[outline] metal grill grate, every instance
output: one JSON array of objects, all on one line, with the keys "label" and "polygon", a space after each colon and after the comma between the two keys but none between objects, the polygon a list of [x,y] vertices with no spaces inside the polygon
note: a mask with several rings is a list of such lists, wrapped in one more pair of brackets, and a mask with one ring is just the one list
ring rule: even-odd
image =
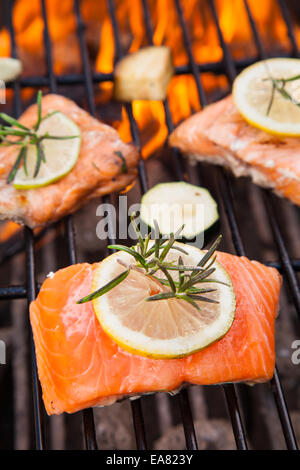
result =
[{"label": "metal grill grate", "polygon": [[[92,115],[96,115],[93,84],[113,80],[113,73],[92,73],[89,63],[85,35],[85,26],[81,15],[80,0],[74,0],[74,13],[76,18],[77,32],[83,69],[83,74],[54,75],[51,42],[48,28],[46,2],[41,0],[42,15],[44,23],[44,45],[48,72],[47,76],[35,76],[22,78],[13,84],[14,113],[17,117],[21,112],[21,97],[20,92],[22,87],[48,87],[51,92],[56,92],[57,86],[79,84],[85,87],[89,110]],[[223,52],[223,60],[219,62],[201,64],[197,64],[193,55],[192,47],[180,0],[174,0],[176,10],[188,58],[188,65],[176,67],[176,74],[193,74],[201,106],[207,105],[207,98],[200,75],[207,71],[226,74],[231,84],[238,70],[251,63],[254,59],[233,60],[229,48],[224,39],[214,0],[208,1],[218,34],[219,42]],[[278,268],[286,277],[297,313],[300,317],[300,292],[296,273],[300,270],[300,262],[289,257],[286,245],[277,223],[272,197],[268,192],[261,190],[280,260],[270,264]],[[28,298],[28,303],[36,297],[37,289],[35,274],[34,236],[30,228],[25,228],[27,285],[0,287],[0,299]],[[221,192],[235,250],[238,255],[246,255],[234,208],[234,198],[229,177],[223,169],[213,168]],[[270,388],[273,394],[286,443],[287,449],[297,449],[297,444],[285,400],[278,373],[276,369]],[[247,445],[237,393],[238,386],[231,384],[221,386],[225,395],[236,443],[237,449],[247,449]],[[31,337],[32,354],[34,413],[36,444],[37,449],[45,449],[45,442],[43,427],[43,410],[40,387],[37,376],[33,342]],[[197,444],[191,409],[187,390],[182,390],[177,398],[181,413],[187,449],[197,449]],[[147,444],[141,402],[142,398],[131,402],[132,414],[137,445],[137,449],[147,449]],[[86,449],[98,449],[92,408],[82,412]],[[285,22],[292,51],[290,55],[300,57],[288,8],[284,0],[277,0]],[[107,4],[115,39],[116,60],[121,58],[123,54],[114,0],[108,0]],[[256,59],[268,57],[251,12],[248,2],[244,0],[245,6],[258,55]],[[76,263],[76,253],[72,217],[70,216],[64,220],[70,265]],[[12,56],[16,58],[16,45],[12,14],[13,2],[6,0],[7,23],[12,47]],[[138,127],[133,114],[132,105],[128,103],[125,107],[130,123],[132,138],[137,147],[141,147]],[[147,0],[141,0],[145,27],[149,44],[153,44],[153,33]],[[174,168],[178,179],[184,180],[180,153],[176,149],[172,151]],[[145,161],[141,161],[138,168],[141,191],[145,192],[148,187]],[[166,122],[169,133],[173,130],[174,126],[167,99],[164,104]],[[105,203],[110,201],[107,195]]]}]

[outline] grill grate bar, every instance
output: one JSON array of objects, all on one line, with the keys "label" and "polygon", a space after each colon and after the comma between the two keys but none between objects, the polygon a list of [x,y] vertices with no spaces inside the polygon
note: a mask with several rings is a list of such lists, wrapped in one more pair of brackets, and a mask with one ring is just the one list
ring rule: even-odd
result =
[{"label": "grill grate bar", "polygon": [[244,0],[244,3],[247,14],[250,24],[251,29],[253,36],[253,38],[257,48],[259,56],[261,59],[265,59],[267,56],[264,46],[257,29],[256,24],[249,6],[248,0]]},{"label": "grill grate bar", "polygon": [[216,26],[219,40],[221,47],[223,51],[223,63],[227,72],[227,75],[231,83],[232,83],[236,75],[236,71],[231,55],[229,48],[225,40],[221,29],[215,4],[215,0],[209,0],[209,3],[214,21]]},{"label": "grill grate bar", "polygon": [[47,73],[48,71],[49,86],[51,93],[56,93],[57,88],[53,65],[53,60],[51,40],[50,38],[49,31],[47,15],[45,0],[41,0],[41,5],[43,22],[44,28],[43,33],[44,47],[46,55]]},{"label": "grill grate bar", "polygon": [[[137,448],[141,450],[147,449],[147,445],[144,424],[144,420],[142,412],[142,399],[136,399],[131,401],[132,416],[134,424]],[[121,58],[123,54],[115,8],[114,1],[112,0],[108,0],[107,5],[113,30],[115,45],[115,61]],[[133,141],[140,151],[141,146],[138,126],[134,117],[131,102],[125,105],[126,112],[128,116],[130,124],[130,128],[133,140]],[[144,161],[140,160],[138,167],[139,177],[142,192],[146,192],[148,189],[148,184]]]},{"label": "grill grate bar", "polygon": [[147,448],[147,443],[146,439],[144,421],[142,409],[142,401],[140,398],[138,399],[131,400],[131,408],[135,434],[136,440],[137,449],[140,450],[146,450]]},{"label": "grill grate bar", "polygon": [[[7,22],[9,33],[11,45],[11,55],[13,58],[17,58],[17,50],[15,38],[14,28],[12,18],[12,11],[13,5],[7,0],[6,0],[5,7]],[[17,117],[21,112],[20,86],[20,80],[15,80],[12,85],[14,92],[13,97],[13,101],[14,111]]]},{"label": "grill grate bar", "polygon": [[294,270],[281,234],[279,228],[276,218],[274,208],[269,193],[264,192],[266,206],[270,223],[274,236],[275,241],[280,255],[283,270],[287,278],[290,289],[293,299],[295,307],[300,319],[300,289],[298,280]]},{"label": "grill grate bar", "polygon": [[[73,74],[56,75],[56,81],[58,85],[65,85],[72,86],[84,83],[84,73],[71,73]],[[34,87],[49,86],[49,78],[44,76],[29,76],[19,78],[19,84],[23,87]],[[203,72],[212,72],[218,74],[223,73],[223,61],[219,62],[213,62],[197,64],[197,68]],[[113,81],[113,72],[109,73],[99,72],[91,72],[91,76],[92,82],[97,83]],[[252,63],[258,57],[236,60],[234,63],[237,69],[242,69]],[[175,75],[181,75],[190,74],[190,66],[182,65],[175,67]],[[7,83],[7,88],[13,88],[14,84],[12,83]],[[286,57],[290,57],[292,54],[286,54]]]},{"label": "grill grate bar", "polygon": [[286,401],[280,380],[279,374],[276,365],[275,367],[274,375],[270,383],[276,405],[277,410],[281,424],[288,451],[289,450],[298,450],[298,447],[293,427],[287,406]]},{"label": "grill grate bar", "polygon": [[[37,449],[43,449],[45,445],[45,441],[43,429],[43,406],[41,396],[41,390],[37,374],[37,367],[35,355],[35,351],[32,332],[30,328],[30,346],[31,358],[32,380],[33,404],[33,410],[35,426],[35,436]],[[26,251],[26,266],[27,292],[28,306],[31,301],[35,299],[36,295],[35,265],[34,244],[34,238],[33,231],[26,227],[24,231]],[[12,2],[6,1],[6,10],[9,18],[8,25],[9,32],[12,48],[11,53],[12,57],[17,57],[14,27],[12,19]],[[21,106],[20,87],[17,79],[14,85],[14,113],[17,118],[21,111]]]},{"label": "grill grate bar", "polygon": [[[225,394],[227,405],[232,423],[236,444],[238,449],[245,450],[247,449],[247,444],[239,407],[236,390],[234,385],[230,384],[226,388]],[[192,50],[192,46],[180,1],[181,0],[174,0],[183,34],[184,41],[188,54],[190,67],[196,83],[199,99],[202,107],[207,104],[207,100],[196,65]],[[244,251],[238,230],[235,227],[236,223],[233,211],[233,206],[230,199],[229,186],[226,180],[226,176],[222,180],[224,187],[222,193],[225,197],[225,203],[226,211],[231,217],[234,229],[232,232],[240,250]],[[224,172],[221,170],[217,170],[220,175],[224,176]]]},{"label": "grill grate bar", "polygon": [[[277,409],[286,443],[288,449],[297,450],[297,445],[293,428],[287,407],[277,369],[275,366],[274,376],[271,382],[274,397]],[[288,266],[288,270],[286,272],[288,280],[290,280],[288,273],[291,275],[291,279],[294,281],[293,277],[291,273],[295,276],[287,251],[278,227],[273,209],[270,210],[270,204],[266,207],[269,209],[270,221],[276,241],[281,246],[282,250],[280,254],[282,261],[283,267]],[[229,78],[232,82],[237,73],[228,47],[226,44],[226,54],[224,50],[224,55],[227,65],[227,70],[231,72]],[[212,9],[215,22],[218,30],[220,42],[222,46],[225,42],[222,31],[220,27],[218,18],[214,3],[214,0],[210,0],[210,4]],[[259,37],[258,31],[253,20],[249,18],[250,26],[255,30],[255,36]],[[236,230],[239,234],[239,230],[235,215],[233,213],[233,219],[234,225],[230,228]],[[298,294],[294,282],[290,286],[293,292],[294,299],[296,299]],[[245,251],[242,245],[242,251],[239,251],[239,247],[236,245],[235,247],[238,255],[244,255]],[[269,201],[271,196],[265,191],[267,201]],[[238,235],[240,242],[242,236]]]},{"label": "grill grate bar", "polygon": [[[179,392],[178,397],[186,442],[187,449],[192,450],[197,450],[198,448],[196,436],[188,393],[185,389]],[[147,0],[142,0],[143,15],[149,44],[153,46],[153,30],[151,20],[150,12],[148,7]],[[184,180],[180,158],[180,154],[178,150],[174,149],[173,148],[172,153],[176,176],[180,182]],[[173,131],[174,125],[170,110],[168,99],[165,99],[163,103],[165,114],[165,118],[169,134]]]},{"label": "grill grate bar", "polygon": [[27,289],[24,285],[20,285],[20,286],[15,285],[15,286],[4,287],[0,288],[0,300],[18,299],[27,297]]},{"label": "grill grate bar", "polygon": [[79,42],[81,58],[83,67],[84,81],[87,93],[88,106],[92,116],[96,116],[96,112],[94,96],[93,86],[89,61],[85,40],[85,27],[84,23],[82,19],[80,8],[80,3],[78,0],[74,0],[74,9],[76,18],[77,30],[77,34]]},{"label": "grill grate bar", "polygon": [[179,21],[183,35],[184,42],[188,56],[190,68],[195,80],[196,86],[200,101],[202,104],[204,107],[207,103],[206,95],[202,85],[198,67],[194,58],[191,41],[190,40],[188,31],[184,16],[183,10],[181,5],[180,0],[175,0],[175,5]]},{"label": "grill grate bar", "polygon": [[[75,12],[77,21],[78,31],[78,35],[80,39],[80,47],[83,63],[85,75],[86,87],[88,95],[88,101],[91,114],[95,116],[95,105],[93,87],[89,63],[84,35],[85,26],[81,16],[80,5],[79,0],[75,0]],[[139,399],[137,400],[131,401],[132,414],[136,436],[136,440],[138,449],[142,450],[147,448],[145,436],[144,423],[141,406]],[[109,201],[109,197],[105,197],[104,200]],[[113,245],[114,240],[108,241]],[[111,221],[108,225],[112,226]]]},{"label": "grill grate bar", "polygon": [[[77,31],[78,41],[79,39],[80,53],[83,67],[84,77],[84,83],[87,93],[87,98],[89,110],[92,116],[96,116],[96,111],[94,97],[93,84],[91,78],[91,72],[85,40],[85,26],[81,15],[80,4],[78,0],[74,0],[74,11],[76,19]],[[93,409],[83,410],[84,431],[86,447],[91,450],[95,450],[98,448],[94,421]],[[70,215],[67,220],[67,229],[70,251],[70,258],[74,264],[76,262],[76,258],[75,237],[73,223]]]},{"label": "grill grate bar", "polygon": [[293,31],[293,27],[290,13],[288,7],[286,3],[286,0],[278,0],[278,1],[281,11],[283,18],[287,27],[288,38],[289,37],[293,52],[293,56],[300,57],[300,53],[295,36]]},{"label": "grill grate bar", "polygon": [[[58,85],[65,85],[72,86],[82,84],[84,83],[84,73],[74,73],[72,74],[56,75],[55,77]],[[49,78],[42,76],[29,76],[19,78],[19,84],[23,87],[34,87],[49,86]],[[196,63],[197,69],[203,73],[205,72],[209,72],[217,74],[224,74],[224,62],[222,61],[203,63],[200,64]],[[113,73],[95,72],[91,74],[91,79],[93,83],[97,83],[113,81]],[[231,60],[236,70],[241,70],[259,59],[259,55],[254,57],[236,60]],[[189,65],[183,65],[175,67],[175,75],[183,75],[190,74],[191,70]],[[293,53],[286,53],[282,52],[281,57],[294,57]],[[15,84],[11,83],[6,83],[7,88],[13,88]]]},{"label": "grill grate bar", "polygon": [[[25,285],[12,285],[14,286],[0,287],[0,300],[7,300],[19,298],[27,298],[27,289]],[[267,266],[275,268],[282,273],[283,271],[282,264],[278,262],[268,262],[263,264]],[[293,269],[299,271],[300,269],[300,260],[292,260]],[[37,290],[39,290],[40,286],[38,283]],[[69,257],[71,260],[71,255],[69,250]],[[75,265],[75,261],[70,263]],[[72,254],[74,251],[72,248]],[[70,246],[67,247],[70,249]]]},{"label": "grill grate bar", "polygon": [[[72,85],[79,84],[85,85],[90,113],[95,116],[95,106],[93,83],[99,83],[103,81],[113,81],[113,73],[91,73],[84,34],[85,28],[80,9],[80,0],[74,0],[74,8],[77,24],[77,30],[83,68],[83,73],[60,76],[54,74],[51,42],[48,25],[45,0],[41,0],[41,8],[44,25],[44,43],[48,73],[48,77],[32,77],[22,78],[7,86],[14,89],[13,102],[15,117],[21,114],[21,98],[20,89],[23,85],[37,87],[48,86],[51,92],[55,92],[58,84]],[[208,0],[217,30],[220,43],[223,50],[223,61],[205,64],[197,64],[194,58],[191,44],[180,0],[174,0],[189,60],[189,65],[176,67],[176,74],[193,74],[202,106],[208,102],[202,86],[200,72],[211,71],[215,73],[224,73],[224,66],[231,84],[239,69],[251,64],[257,58],[233,60],[230,50],[223,37],[214,0]],[[262,191],[275,241],[282,261],[265,264],[276,267],[285,273],[296,309],[300,316],[300,294],[296,271],[300,271],[300,260],[291,260],[279,229],[273,204],[273,199],[268,192]],[[35,271],[35,262],[34,235],[31,229],[25,227],[26,269],[27,285],[0,287],[0,299],[27,298],[29,303],[35,298],[39,287],[36,282]],[[226,214],[229,222],[232,238],[237,254],[241,255],[245,252],[234,209],[234,202],[229,175],[222,169],[216,169]],[[40,385],[38,380],[32,333],[30,340],[33,395],[33,408],[36,437],[36,447],[41,450],[46,446],[43,429],[43,409]],[[277,369],[276,367],[274,376],[270,384],[274,397],[287,446],[290,450],[298,448]],[[228,384],[223,387],[238,449],[246,449],[247,445],[239,408],[235,385]],[[183,390],[177,397],[180,406],[185,435],[188,449],[198,449],[187,390]],[[147,449],[141,399],[131,401],[133,421],[138,449]],[[92,408],[83,411],[85,441],[87,449],[96,449],[97,445]],[[284,0],[277,0],[286,26],[294,56],[300,56],[294,33],[290,12]],[[72,217],[68,216],[64,220],[70,264],[76,263],[76,255],[75,238]],[[259,58],[266,58],[266,53],[247,0],[243,0],[245,6]],[[108,7],[114,32],[116,49],[116,58],[120,58],[123,54],[116,14],[114,0],[108,0]],[[17,57],[14,27],[12,19],[13,2],[6,0],[7,23],[10,36],[12,57]],[[139,132],[131,104],[126,104],[125,108],[129,119],[132,136],[137,147],[141,149]],[[149,43],[153,45],[153,32],[147,0],[141,0],[143,8],[145,24]],[[148,186],[144,160],[139,163],[139,176],[142,192],[146,191]],[[180,161],[180,153],[175,149],[173,153],[175,170],[179,180],[183,180],[183,173]],[[166,123],[170,134],[174,126],[167,99],[164,103]],[[103,200],[110,200],[107,195]]]},{"label": "grill grate bar", "polygon": [[[45,447],[45,440],[43,420],[43,409],[41,387],[38,378],[35,349],[32,332],[30,328],[30,341],[32,369],[32,379],[33,401],[33,405],[35,428],[36,449],[43,450]],[[27,291],[28,306],[36,297],[35,263],[34,246],[34,235],[32,230],[25,226],[26,258]]]},{"label": "grill grate bar", "polygon": [[179,392],[176,396],[176,398],[179,402],[179,404],[182,420],[185,437],[186,442],[186,446],[188,450],[198,450],[198,446],[195,432],[192,413],[187,388]]},{"label": "grill grate bar", "polygon": [[[262,191],[265,205],[266,207],[270,223],[281,259],[283,270],[288,280],[288,282],[292,296],[296,310],[300,319],[300,289],[296,274],[294,270],[292,262],[290,259],[277,223],[271,195],[266,191]],[[261,45],[262,43],[259,33],[254,20],[249,14],[251,15],[250,9],[246,7],[247,13],[249,17],[250,26],[257,46],[259,50],[260,59],[266,59],[266,53]],[[247,6],[247,0],[244,0],[246,4]]]},{"label": "grill grate bar", "polygon": [[[27,297],[27,289],[25,285],[12,285],[10,286],[0,287],[0,300],[10,300],[18,298],[19,299]],[[275,268],[281,273],[283,272],[283,268],[281,262],[266,262],[265,265],[271,267]],[[291,260],[291,265],[296,272],[300,271],[300,260]],[[73,256],[75,260],[75,250],[68,244],[68,255],[70,260],[71,260]],[[70,261],[70,263],[75,265],[75,261]],[[70,219],[70,224],[72,225],[72,219]],[[68,236],[69,242],[71,243],[69,235]],[[38,291],[40,287],[38,284]],[[66,230],[69,232],[69,228]],[[74,244],[74,238],[72,243]],[[25,250],[25,244],[23,248]],[[74,237],[74,235],[71,236]]]},{"label": "grill grate bar", "polygon": [[298,447],[292,423],[289,414],[285,398],[277,369],[277,367],[275,367],[274,375],[270,384],[276,404],[280,420],[287,446],[288,450],[298,450]]},{"label": "grill grate bar", "polygon": [[[49,86],[51,94],[57,92],[57,85],[53,65],[53,61],[52,46],[49,31],[46,6],[45,0],[41,0],[42,14],[44,25],[44,46],[46,55],[48,76],[49,78]],[[87,409],[82,411],[84,429],[86,448],[92,450],[97,448],[97,444],[95,434],[95,428],[92,410]],[[74,236],[73,224],[71,214],[64,219],[64,223],[66,234],[69,259],[70,264],[76,264],[76,250]]]}]

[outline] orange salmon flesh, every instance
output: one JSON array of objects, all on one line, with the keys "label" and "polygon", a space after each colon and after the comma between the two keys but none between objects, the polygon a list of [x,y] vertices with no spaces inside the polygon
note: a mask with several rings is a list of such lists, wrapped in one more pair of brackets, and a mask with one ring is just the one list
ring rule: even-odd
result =
[{"label": "orange salmon flesh", "polygon": [[60,270],[44,281],[37,299],[30,304],[30,317],[34,338],[40,383],[42,387],[44,404],[49,415],[65,412],[72,413],[91,406],[112,404],[121,397],[159,391],[172,391],[187,383],[202,385],[244,381],[249,382],[264,382],[272,379],[275,363],[274,324],[278,306],[281,284],[281,277],[276,269],[267,267],[249,259],[219,252],[217,258],[231,276],[236,296],[236,314],[232,327],[223,338],[199,352],[181,359],[152,359],[128,353],[119,347],[102,329],[94,313],[92,302],[76,304],[77,300],[91,292],[93,273],[98,264],[77,264]]},{"label": "orange salmon flesh", "polygon": [[212,164],[222,165],[231,169],[236,176],[250,176],[255,183],[263,187],[270,188],[279,195],[287,198],[297,205],[300,205],[300,162],[299,153],[300,139],[295,137],[280,137],[271,135],[252,126],[246,122],[235,106],[231,95],[226,98],[208,106],[204,110],[197,113],[186,120],[176,128],[169,138],[169,142],[171,146],[177,147],[193,161],[205,161]]}]

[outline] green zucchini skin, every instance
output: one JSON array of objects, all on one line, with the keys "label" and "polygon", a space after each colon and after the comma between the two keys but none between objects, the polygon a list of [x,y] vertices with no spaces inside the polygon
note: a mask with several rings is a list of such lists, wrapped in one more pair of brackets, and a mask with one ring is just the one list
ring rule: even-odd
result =
[{"label": "green zucchini skin", "polygon": [[[151,206],[151,204],[157,205],[170,204],[170,210],[168,215],[168,208],[164,209],[161,207],[165,212],[159,212],[154,206],[154,211],[156,211],[156,217],[161,234],[169,235],[170,226],[164,217],[171,216],[173,208],[171,209],[172,204],[181,204],[184,211],[184,205],[190,202],[193,204],[204,204],[206,212],[205,216],[206,228],[203,232],[199,232],[193,223],[193,214],[188,208],[186,215],[182,214],[182,221],[185,225],[183,234],[177,239],[192,243],[197,241],[196,246],[200,248],[207,244],[214,234],[218,229],[219,212],[217,203],[208,189],[204,187],[196,186],[186,182],[181,181],[179,182],[159,183],[146,192],[142,197],[140,213],[140,218],[145,225],[149,225],[153,230],[154,226],[154,220],[155,216],[152,212],[152,221],[146,208]],[[203,226],[201,223],[200,230],[203,230]],[[197,220],[195,217],[194,222]]]}]

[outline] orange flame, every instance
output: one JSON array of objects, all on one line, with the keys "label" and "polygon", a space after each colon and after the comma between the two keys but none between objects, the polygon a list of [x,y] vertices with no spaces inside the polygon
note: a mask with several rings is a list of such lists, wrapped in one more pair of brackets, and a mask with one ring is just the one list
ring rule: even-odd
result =
[{"label": "orange flame", "polygon": [[[61,74],[72,71],[80,71],[81,67],[73,0],[47,0],[46,4],[49,29],[52,41],[55,73]],[[25,65],[25,75],[46,73],[43,34],[44,25],[39,0],[15,0],[13,18],[19,54]],[[115,47],[113,30],[106,3],[92,0],[82,0],[82,15],[87,26],[86,37],[91,57],[96,71],[110,74],[114,68]],[[195,0],[180,1],[189,32],[194,56],[197,63],[216,62],[222,60],[223,52],[220,46],[217,29],[208,2]],[[257,54],[247,14],[243,0],[215,0],[219,21],[224,37],[235,59]],[[173,0],[148,0],[153,28],[153,41],[155,45],[165,44],[171,48],[175,66],[188,65],[188,58],[176,9]],[[134,101],[132,105],[134,115],[140,129],[142,142],[142,154],[146,158],[163,145],[167,136],[167,129],[163,104],[158,102]],[[141,0],[116,0],[116,13],[119,26],[122,48],[129,54],[148,44]],[[253,0],[247,0],[262,39],[267,49],[274,48],[274,44],[278,44],[280,50],[289,46],[286,28],[276,0],[266,0],[259,2]],[[193,112],[200,109],[200,104],[194,77],[189,74],[173,77],[168,90],[168,97],[173,120],[175,124],[187,117]],[[227,84],[226,76],[217,76],[210,73],[202,73],[201,78],[204,87],[207,92],[225,88]],[[124,141],[131,140],[130,124],[126,113],[123,109],[121,120],[114,123]],[[112,98],[113,83],[107,82],[99,84],[99,93],[96,97],[98,103],[107,102]],[[0,56],[10,56],[10,43],[8,31],[4,28],[0,33]],[[300,28],[295,25],[295,33],[300,44]]]}]

